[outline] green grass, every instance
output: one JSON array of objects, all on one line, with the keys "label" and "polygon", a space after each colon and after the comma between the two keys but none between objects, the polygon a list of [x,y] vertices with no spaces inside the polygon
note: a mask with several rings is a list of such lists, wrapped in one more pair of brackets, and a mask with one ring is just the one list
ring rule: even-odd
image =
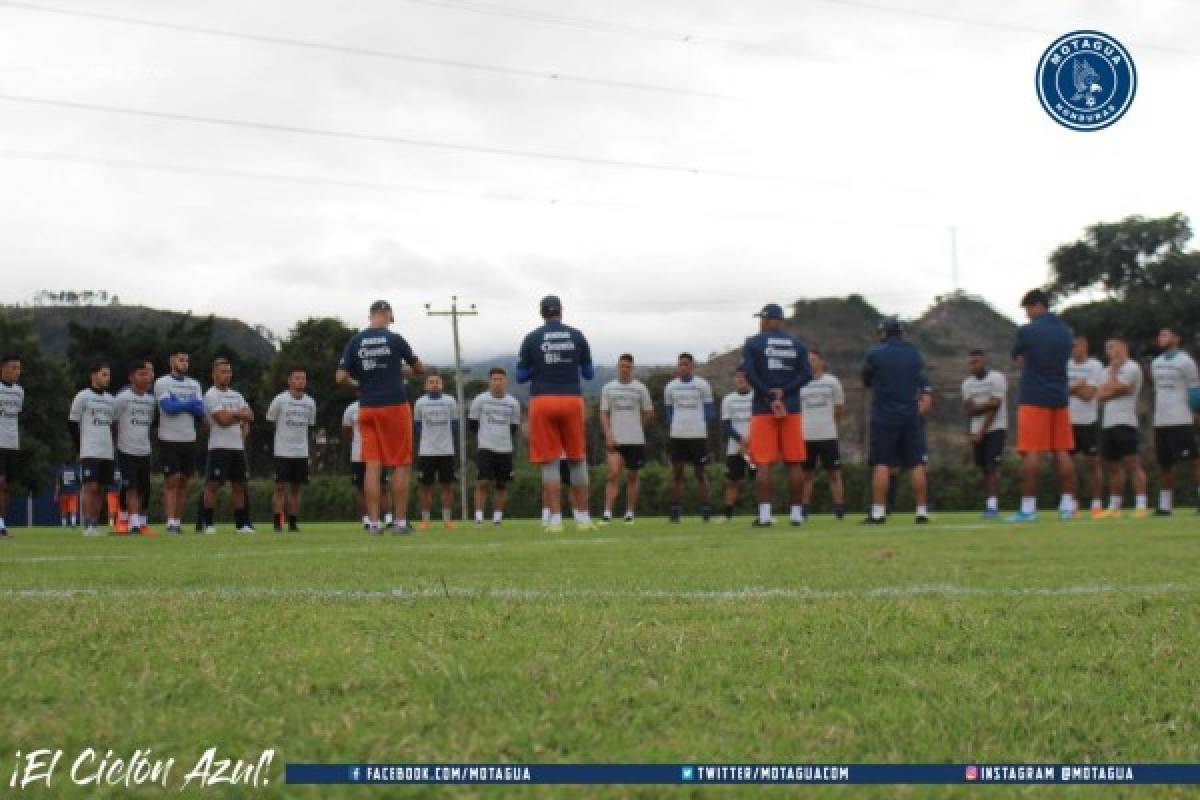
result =
[{"label": "green grass", "polygon": [[[0,543],[0,686],[0,780],[7,782],[14,749],[101,747],[123,755],[139,747],[178,758],[171,790],[206,746],[249,759],[278,748],[269,787],[237,796],[727,796],[950,797],[970,787],[789,788],[547,787],[541,789],[282,786],[282,765],[287,761],[724,762],[1200,761],[1200,580],[1200,519],[1187,511],[1167,520],[1047,521],[1019,528],[949,513],[918,529],[905,514],[880,530],[822,517],[802,529],[751,530],[744,519],[723,527],[649,520],[587,534],[545,535],[531,522],[376,538],[351,525],[311,525],[300,535],[214,536],[82,539],[77,532],[18,530],[16,540]],[[992,789],[1007,796],[1184,796],[1183,788]],[[73,788],[59,777],[54,796],[105,795]]]}]

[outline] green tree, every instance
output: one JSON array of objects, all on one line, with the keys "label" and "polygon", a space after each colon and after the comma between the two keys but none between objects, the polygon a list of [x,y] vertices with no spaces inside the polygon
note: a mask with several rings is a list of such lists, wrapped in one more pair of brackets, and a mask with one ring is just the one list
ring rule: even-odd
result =
[{"label": "green tree", "polygon": [[25,391],[25,405],[19,421],[24,459],[21,472],[21,483],[31,490],[39,490],[52,484],[56,465],[74,458],[73,447],[68,433],[66,419],[74,393],[65,365],[44,355],[37,339],[27,322],[15,319],[5,311],[0,310],[0,353],[21,357],[23,369],[21,383]]},{"label": "green tree", "polygon": [[1164,324],[1178,329],[1185,341],[1195,345],[1200,329],[1200,252],[1186,249],[1193,233],[1187,216],[1180,213],[1154,219],[1134,215],[1114,223],[1098,223],[1087,228],[1082,239],[1058,247],[1049,258],[1052,274],[1048,289],[1059,299],[1083,292],[1101,292],[1102,299],[1068,308],[1062,315],[1076,330],[1089,338],[1093,348],[1100,348],[1104,338],[1115,333],[1128,339],[1135,354],[1142,354],[1153,346],[1153,337]]}]

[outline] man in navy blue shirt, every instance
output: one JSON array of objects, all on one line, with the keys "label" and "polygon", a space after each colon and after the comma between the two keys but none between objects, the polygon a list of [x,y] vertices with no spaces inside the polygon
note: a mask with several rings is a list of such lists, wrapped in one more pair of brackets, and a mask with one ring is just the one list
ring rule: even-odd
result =
[{"label": "man in navy blue shirt", "polygon": [[571,501],[577,528],[581,530],[596,530],[588,510],[588,475],[586,463],[585,424],[581,380],[591,380],[595,375],[589,343],[580,331],[562,323],[562,304],[558,296],[548,295],[540,301],[540,313],[545,323],[526,336],[520,348],[516,373],[517,383],[530,383],[529,430],[530,462],[541,465],[543,486],[543,504],[550,512],[546,527],[550,533],[562,532],[561,487],[560,462],[565,458],[569,465]]},{"label": "man in navy blue shirt", "polygon": [[807,349],[803,341],[786,330],[782,306],[772,303],[753,316],[760,318],[760,332],[745,341],[741,365],[754,392],[749,435],[749,457],[757,467],[756,488],[759,510],[754,527],[766,527],[773,524],[771,505],[771,465],[781,459],[786,465],[790,504],[790,523],[795,526],[801,525],[804,519],[802,502],[803,466],[807,456],[803,433],[800,391],[812,378]]},{"label": "man in navy blue shirt", "polygon": [[388,301],[378,300],[369,309],[369,327],[355,334],[347,343],[336,373],[336,383],[356,386],[359,391],[359,427],[362,441],[361,456],[365,465],[364,492],[371,533],[381,533],[380,510],[383,467],[391,468],[391,485],[396,531],[402,533],[410,532],[407,520],[409,474],[412,461],[413,420],[405,389],[406,370],[419,375],[425,368],[405,339],[388,328],[395,321],[392,309]]},{"label": "man in navy blue shirt", "polygon": [[1020,509],[1007,520],[1014,522],[1026,522],[1036,518],[1037,475],[1041,452],[1052,452],[1061,482],[1060,517],[1068,520],[1074,516],[1076,475],[1071,453],[1074,448],[1074,432],[1070,421],[1067,364],[1073,345],[1072,329],[1048,309],[1049,298],[1045,290],[1033,289],[1024,296],[1022,305],[1030,322],[1018,329],[1012,354],[1021,370],[1019,396],[1017,449],[1022,458],[1022,496]]},{"label": "man in navy blue shirt", "polygon": [[872,389],[869,463],[872,467],[872,508],[864,523],[877,525],[886,522],[889,475],[892,469],[909,469],[916,503],[916,523],[928,523],[926,470],[922,468],[925,457],[925,440],[920,418],[922,398],[928,386],[923,360],[916,348],[903,339],[903,327],[898,319],[891,317],[881,321],[878,328],[880,343],[867,353],[862,373],[864,387]]}]

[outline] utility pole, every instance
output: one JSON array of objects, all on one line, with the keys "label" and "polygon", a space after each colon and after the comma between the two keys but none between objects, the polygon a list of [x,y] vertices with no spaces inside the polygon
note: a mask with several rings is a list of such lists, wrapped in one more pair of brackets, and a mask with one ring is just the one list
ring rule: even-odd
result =
[{"label": "utility pole", "polygon": [[959,271],[957,240],[957,228],[952,225],[949,229],[950,237],[951,263],[953,291],[956,293],[960,290]]},{"label": "utility pole", "polygon": [[424,305],[428,316],[450,316],[452,324],[454,353],[456,392],[459,424],[460,496],[462,518],[465,523],[469,517],[467,498],[466,469],[467,442],[465,418],[466,414],[459,328],[459,316],[478,316],[475,304],[471,304],[467,309],[459,309],[456,295],[452,295],[450,310],[433,310],[428,302]]}]

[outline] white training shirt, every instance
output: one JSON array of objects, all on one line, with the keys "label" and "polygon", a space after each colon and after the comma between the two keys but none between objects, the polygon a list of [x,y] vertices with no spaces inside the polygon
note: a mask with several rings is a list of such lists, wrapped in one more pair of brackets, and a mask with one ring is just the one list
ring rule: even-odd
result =
[{"label": "white training shirt", "polygon": [[112,427],[115,417],[113,396],[107,392],[98,393],[89,387],[77,393],[70,408],[69,419],[80,424],[80,459],[114,460],[114,449]]},{"label": "white training shirt", "polygon": [[[1000,403],[986,433],[1007,429],[1007,380],[1005,375],[997,370],[989,370],[982,379],[970,374],[961,384],[961,393],[964,400],[969,399],[979,404],[998,398]],[[970,434],[977,434],[982,428],[985,415],[970,416]]]},{"label": "white training shirt", "polygon": [[[163,412],[159,415],[158,434],[159,441],[182,442],[196,442],[196,418],[189,412],[174,414]],[[157,378],[154,385],[154,395],[157,403],[170,394],[183,403],[203,396],[203,390],[199,382],[188,376],[179,378],[169,374]]]},{"label": "white training shirt", "polygon": [[0,449],[17,450],[20,443],[19,439],[18,416],[23,411],[24,395],[24,389],[19,385],[0,382]]},{"label": "white training shirt", "polygon": [[803,432],[805,441],[821,441],[836,440],[838,436],[835,407],[845,405],[844,390],[840,380],[831,374],[825,372],[821,377],[813,379],[800,390]]},{"label": "white training shirt", "polygon": [[1153,360],[1152,367],[1155,395],[1155,403],[1153,425],[1157,427],[1194,425],[1194,414],[1189,403],[1189,389],[1200,386],[1200,378],[1195,361],[1186,353],[1179,349],[1161,354]]},{"label": "white training shirt", "polygon": [[135,393],[131,387],[127,387],[118,393],[114,401],[114,412],[117,423],[117,449],[126,455],[143,457],[151,455],[151,444],[150,433],[157,407],[156,399],[150,390],[141,394]]},{"label": "white training shirt", "polygon": [[512,425],[520,425],[522,412],[519,401],[509,393],[497,398],[489,391],[475,397],[470,405],[468,417],[479,423],[477,438],[478,449],[499,453],[513,453]]},{"label": "white training shirt", "polygon": [[266,417],[275,427],[273,454],[279,458],[307,458],[309,454],[309,428],[316,424],[317,408],[315,401],[311,396],[304,394],[297,398],[288,390],[277,395],[269,405]]},{"label": "white training shirt", "polygon": [[[1142,388],[1143,376],[1140,366],[1130,358],[1116,372],[1117,381],[1130,387],[1130,392],[1104,402],[1102,427],[1106,429],[1118,426],[1138,427],[1136,411],[1137,405],[1137,398]],[[1105,383],[1111,373],[1111,367],[1106,372]]]},{"label": "white training shirt", "polygon": [[601,391],[600,410],[609,414],[609,422],[614,441],[618,445],[644,445],[646,441],[643,425],[643,414],[653,409],[652,399],[646,386],[639,380],[633,379],[627,384],[614,379],[606,384]]},{"label": "white training shirt", "polygon": [[222,390],[214,386],[207,391],[204,398],[207,419],[210,427],[208,446],[208,450],[245,450],[240,421],[228,426],[220,426],[212,415],[220,410],[235,411],[248,407],[241,393],[231,388]]},{"label": "white training shirt", "polygon": [[[721,407],[721,422],[729,422],[731,426],[745,441],[749,434],[750,422],[753,415],[753,402],[754,394],[753,390],[747,390],[744,394],[734,391],[727,394],[723,397]],[[726,455],[738,455],[740,451],[739,442],[729,436],[726,451]]]},{"label": "white training shirt", "polygon": [[421,422],[421,430],[418,456],[439,456],[454,455],[455,451],[453,429],[453,422],[458,419],[457,402],[452,396],[443,393],[436,398],[426,394],[419,398],[414,405],[413,410],[414,422]]},{"label": "white training shirt", "polygon": [[[1076,362],[1073,358],[1067,361],[1068,384],[1084,383],[1096,387],[1107,381],[1106,368],[1096,359],[1090,357],[1083,362]],[[1072,425],[1093,425],[1099,417],[1099,403],[1095,396],[1090,400],[1086,401],[1073,394],[1069,397],[1069,417]]]},{"label": "white training shirt", "polygon": [[707,423],[705,419],[705,404],[713,404],[713,394],[710,384],[704,379],[698,376],[693,376],[690,381],[685,382],[677,378],[670,381],[666,386],[664,392],[664,404],[673,411],[669,434],[671,438],[692,439],[707,439]]}]

